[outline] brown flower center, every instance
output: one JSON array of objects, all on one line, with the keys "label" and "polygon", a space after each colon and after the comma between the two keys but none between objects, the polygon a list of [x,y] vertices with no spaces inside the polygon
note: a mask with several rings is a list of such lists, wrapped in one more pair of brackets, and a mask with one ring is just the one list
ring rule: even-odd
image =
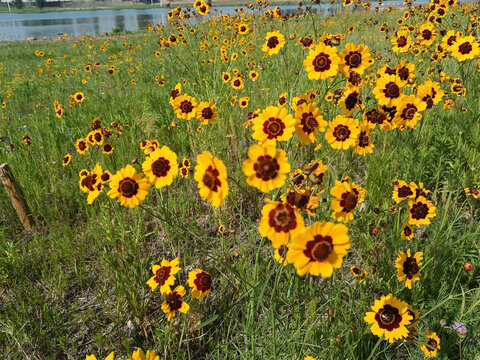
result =
[{"label": "brown flower center", "polygon": [[297,224],[293,208],[287,204],[281,204],[274,209],[269,212],[269,225],[274,228],[276,232],[283,232],[287,233],[297,227]]},{"label": "brown flower center", "polygon": [[212,109],[209,107],[202,109],[202,117],[207,120],[208,120],[212,119],[213,115],[214,114]]},{"label": "brown flower center", "polygon": [[429,212],[428,205],[420,202],[413,204],[412,208],[410,209],[410,213],[413,219],[417,219],[417,220],[426,218]]},{"label": "brown flower center", "polygon": [[282,136],[284,132],[285,126],[285,125],[282,120],[278,118],[271,117],[266,121],[264,122],[263,127],[263,131],[268,135],[268,139],[273,139]]},{"label": "brown flower center", "polygon": [[219,173],[217,169],[215,169],[210,165],[205,172],[203,177],[202,180],[205,186],[206,186],[212,191],[218,191],[218,187],[220,187],[221,183],[219,179],[218,180]]},{"label": "brown flower center", "polygon": [[130,198],[137,194],[139,187],[138,183],[133,179],[127,177],[122,180],[121,180],[119,184],[118,189],[122,196],[129,198]]},{"label": "brown flower center", "polygon": [[187,114],[193,111],[193,106],[192,104],[189,100],[185,100],[181,102],[180,107],[180,108],[182,112]]},{"label": "brown flower center", "polygon": [[411,257],[407,257],[403,265],[403,271],[405,275],[406,275],[408,279],[412,279],[414,275],[416,275],[419,271],[419,267],[417,263],[415,258]]},{"label": "brown flower center", "polygon": [[152,163],[151,167],[153,174],[157,177],[163,177],[167,175],[171,167],[170,164],[169,160],[166,159],[162,157]]},{"label": "brown flower center", "polygon": [[254,165],[254,169],[257,177],[263,179],[261,180],[267,181],[273,179],[277,176],[280,167],[276,159],[268,155],[258,157],[258,158]]},{"label": "brown flower center", "polygon": [[182,304],[182,303],[181,299],[180,301],[181,295],[174,292],[172,293],[168,294],[168,298],[167,303],[170,309],[170,311],[175,311],[181,308]]},{"label": "brown flower center", "polygon": [[397,40],[397,46],[399,47],[403,47],[407,45],[407,38],[404,36],[400,36]]},{"label": "brown flower center", "polygon": [[398,98],[400,95],[400,89],[398,85],[394,82],[389,82],[386,86],[384,90],[385,96],[389,98]]},{"label": "brown flower center", "polygon": [[356,208],[358,200],[358,196],[351,192],[347,192],[342,194],[341,198],[340,205],[343,209],[343,211],[347,212],[351,212],[352,211]]},{"label": "brown flower center", "polygon": [[329,70],[330,68],[331,61],[329,55],[324,53],[319,53],[314,59],[312,65],[314,66],[314,70],[317,72],[323,72]]},{"label": "brown flower center", "polygon": [[304,250],[304,254],[312,260],[309,261],[325,261],[332,252],[333,250],[332,238],[329,236],[316,235],[312,241],[307,242],[306,246],[306,250]]},{"label": "brown flower center", "polygon": [[267,47],[271,49],[274,49],[279,43],[279,41],[277,37],[275,36],[273,36],[269,38],[267,42]]},{"label": "brown flower center", "polygon": [[459,52],[463,55],[469,54],[472,50],[473,49],[472,45],[468,42],[465,42],[459,46]]},{"label": "brown flower center", "polygon": [[348,139],[351,133],[350,129],[345,125],[337,125],[334,130],[333,135],[336,139],[338,141],[344,141]]},{"label": "brown flower center", "polygon": [[301,125],[303,125],[302,129],[305,133],[309,134],[315,131],[319,125],[318,122],[311,112],[309,113],[303,113],[302,116]]},{"label": "brown flower center", "polygon": [[162,286],[163,285],[164,285],[168,278],[169,278],[171,270],[171,268],[169,265],[168,267],[164,266],[157,270],[157,271],[155,274],[154,281]]},{"label": "brown flower center", "polygon": [[345,61],[347,66],[350,66],[350,68],[357,68],[361,65],[362,61],[362,56],[359,52],[355,51],[356,52],[351,52],[345,56]]}]

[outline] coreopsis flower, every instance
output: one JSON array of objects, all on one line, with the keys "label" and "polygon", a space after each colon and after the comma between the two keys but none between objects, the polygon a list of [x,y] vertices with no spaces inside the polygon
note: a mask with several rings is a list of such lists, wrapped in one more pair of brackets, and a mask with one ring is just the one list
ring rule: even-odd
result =
[{"label": "coreopsis flower", "polygon": [[208,151],[205,151],[197,156],[197,164],[195,167],[194,178],[197,182],[200,195],[202,198],[208,201],[215,207],[220,207],[228,194],[227,171],[223,161],[215,157]]},{"label": "coreopsis flower", "polygon": [[402,200],[415,198],[415,194],[413,186],[414,184],[412,181],[409,185],[403,180],[398,180],[396,179],[392,182],[394,186],[392,197],[392,198],[396,203],[400,203]]},{"label": "coreopsis flower", "polygon": [[406,222],[402,225],[401,234],[402,239],[407,240],[411,240],[415,235],[413,228],[408,222]]},{"label": "coreopsis flower", "polygon": [[363,121],[368,123],[370,125],[371,129],[375,128],[377,124],[379,125],[380,129],[385,130],[390,130],[392,127],[391,120],[389,120],[388,115],[382,109],[372,108],[364,113],[362,116]]},{"label": "coreopsis flower", "polygon": [[111,143],[104,143],[102,146],[102,152],[107,155],[108,155],[112,154],[115,148]]},{"label": "coreopsis flower", "polygon": [[79,186],[83,193],[88,193],[87,202],[90,206],[93,202],[100,194],[103,190],[104,185],[101,179],[102,172],[102,167],[97,163],[93,170],[90,172],[87,170],[81,170],[80,175]]},{"label": "coreopsis flower", "polygon": [[324,132],[328,122],[324,120],[320,110],[315,102],[310,102],[298,106],[295,112],[295,120],[296,118],[295,130],[299,139],[301,143],[306,144],[311,144],[317,142],[317,132]]},{"label": "coreopsis flower", "polygon": [[173,106],[175,101],[178,96],[180,96],[182,90],[182,86],[181,83],[177,83],[177,84],[172,91],[171,89],[169,103]]},{"label": "coreopsis flower", "polygon": [[110,181],[110,191],[106,194],[111,198],[117,198],[118,202],[120,202],[122,206],[134,208],[142,202],[147,196],[150,185],[147,179],[143,177],[143,173],[137,173],[134,167],[129,164],[124,168],[123,168],[113,175]]},{"label": "coreopsis flower", "polygon": [[475,198],[475,199],[479,199],[480,197],[480,190],[475,186],[471,187],[463,188],[467,196],[471,196]]},{"label": "coreopsis flower", "polygon": [[287,245],[291,237],[304,228],[304,221],[300,214],[294,210],[294,208],[287,203],[283,203],[266,199],[266,203],[262,209],[262,217],[259,224],[259,233],[264,237],[268,238],[272,243],[273,247],[278,248],[283,245]]},{"label": "coreopsis flower", "polygon": [[422,113],[426,108],[426,103],[421,100],[414,95],[409,95],[411,96],[403,95],[397,106],[397,111],[393,120],[394,124],[399,128],[407,127],[411,128],[415,128],[416,124],[422,117]]},{"label": "coreopsis flower", "polygon": [[363,45],[355,45],[351,43],[347,43],[344,50],[341,51],[339,55],[341,59],[340,69],[346,77],[352,71],[362,74],[372,63],[369,48]]},{"label": "coreopsis flower", "polygon": [[403,87],[406,85],[406,81],[401,80],[398,76],[394,75],[384,75],[377,79],[376,87],[374,88],[372,92],[376,97],[379,105],[383,105],[389,107],[397,106],[403,94],[402,91]]},{"label": "coreopsis flower", "polygon": [[426,331],[426,341],[420,345],[421,349],[424,353],[426,357],[435,357],[437,356],[437,352],[440,348],[440,339],[435,332]]},{"label": "coreopsis flower", "polygon": [[341,60],[337,52],[337,48],[326,45],[321,41],[315,48],[310,49],[308,55],[304,61],[304,65],[309,79],[313,80],[326,79],[337,75]]},{"label": "coreopsis flower", "polygon": [[171,184],[178,173],[177,155],[167,146],[165,145],[161,148],[157,148],[147,156],[142,165],[142,169],[149,182],[157,188],[165,187]]},{"label": "coreopsis flower", "polygon": [[71,154],[66,154],[62,159],[62,166],[64,166],[64,167],[68,165],[69,165],[69,162],[70,164],[72,158]]},{"label": "coreopsis flower", "polygon": [[86,154],[86,153],[88,150],[89,146],[87,142],[82,138],[78,138],[75,144],[75,147],[78,153],[82,155]]},{"label": "coreopsis flower", "polygon": [[262,47],[262,51],[266,53],[269,57],[275,54],[278,54],[280,50],[285,44],[285,37],[279,31],[276,31],[272,32],[268,32],[265,38],[266,41]]},{"label": "coreopsis flower", "polygon": [[189,120],[194,117],[195,117],[196,113],[196,108],[197,104],[196,100],[192,97],[186,94],[180,95],[173,101],[173,108],[176,114],[179,119],[184,119]]},{"label": "coreopsis flower", "polygon": [[[90,355],[86,355],[86,359],[84,360],[97,360],[96,356],[92,354]],[[103,360],[113,360],[114,358],[114,353],[113,351]]]},{"label": "coreopsis flower", "polygon": [[252,137],[260,143],[264,143],[269,140],[278,141],[286,141],[290,139],[295,131],[295,120],[291,114],[289,114],[287,108],[278,106],[269,106],[262,111],[259,115],[253,119],[253,133]]},{"label": "coreopsis flower", "polygon": [[84,93],[82,92],[78,92],[74,94],[73,97],[75,101],[75,102],[80,103],[84,101],[85,97]]},{"label": "coreopsis flower", "polygon": [[430,219],[436,216],[435,212],[436,208],[432,203],[432,202],[426,199],[422,195],[416,199],[409,202],[409,223],[412,225],[420,226],[424,224],[426,225],[430,224]]},{"label": "coreopsis flower", "polygon": [[409,79],[413,79],[415,76],[415,72],[414,74],[415,69],[415,65],[407,60],[402,60],[395,68],[396,73],[399,78],[404,81],[408,81]]},{"label": "coreopsis flower", "polygon": [[214,123],[216,119],[217,113],[215,105],[211,102],[202,102],[197,105],[196,113],[196,117],[201,123],[205,125]]},{"label": "coreopsis flower", "polygon": [[127,359],[128,360],[159,360],[159,355],[157,355],[155,350],[147,350],[147,352],[145,354],[141,349],[137,349],[132,353],[132,357]]},{"label": "coreopsis flower", "polygon": [[276,261],[284,266],[288,265],[289,263],[287,260],[288,245],[283,245],[276,249],[275,248],[274,257],[274,258]]},{"label": "coreopsis flower", "polygon": [[294,236],[291,242],[288,246],[287,261],[293,264],[297,271],[298,275],[302,276],[309,273],[315,276],[331,277],[333,273],[333,268],[340,268],[343,262],[343,257],[350,246],[350,240],[347,234],[348,229],[345,225],[328,222],[317,222],[305,228]]},{"label": "coreopsis flower", "polygon": [[411,337],[415,335],[415,330],[419,323],[419,319],[420,313],[419,311],[414,309],[411,305],[408,304],[407,312],[412,316],[411,323],[407,327],[409,331],[409,336]]},{"label": "coreopsis flower", "polygon": [[[231,84],[232,88],[238,91],[242,91],[245,86],[245,85],[241,77],[237,76],[231,80]],[[232,103],[231,105],[233,106]]]},{"label": "coreopsis flower", "polygon": [[360,132],[357,138],[355,148],[355,152],[360,155],[364,156],[369,153],[373,153],[374,144],[371,142],[370,131],[371,125],[367,122],[362,122],[359,127]]},{"label": "coreopsis flower", "polygon": [[355,146],[356,140],[360,132],[358,125],[358,120],[353,118],[348,118],[341,115],[337,115],[330,123],[325,135],[325,138],[334,149],[343,149],[345,150],[351,147]]},{"label": "coreopsis flower", "polygon": [[331,207],[334,212],[331,216],[336,220],[346,223],[354,219],[353,213],[359,203],[363,202],[366,195],[367,191],[360,186],[348,180],[346,181],[339,181],[337,180],[332,188],[330,192],[336,198],[332,200]]},{"label": "coreopsis flower", "polygon": [[434,29],[434,25],[430,23],[424,23],[418,30],[417,40],[419,40],[421,45],[425,46],[429,46],[430,45],[435,41],[436,35],[436,30]]},{"label": "coreopsis flower", "polygon": [[173,286],[175,282],[175,275],[182,269],[178,266],[179,264],[179,259],[178,257],[173,260],[169,261],[165,259],[162,260],[161,265],[152,265],[152,271],[154,274],[147,282],[153,292],[159,285],[161,294],[171,293],[171,286]]},{"label": "coreopsis flower", "polygon": [[446,91],[440,89],[440,84],[429,79],[424,82],[425,83],[418,86],[417,93],[417,97],[427,104],[426,109],[429,109],[441,101]]},{"label": "coreopsis flower", "polygon": [[400,282],[405,280],[405,286],[410,289],[412,288],[412,282],[420,280],[420,267],[422,263],[423,252],[417,252],[412,256],[409,248],[406,254],[404,252],[400,252],[395,263],[395,267],[397,268],[397,277]]},{"label": "coreopsis flower", "polygon": [[167,293],[168,299],[163,302],[161,306],[162,310],[167,316],[167,321],[169,321],[175,316],[176,310],[185,314],[189,311],[190,306],[185,302],[181,300],[186,293],[186,289],[182,286],[178,286],[171,292]]},{"label": "coreopsis flower", "polygon": [[191,298],[195,298],[201,300],[209,293],[212,287],[212,279],[211,274],[207,272],[200,269],[198,269],[189,272],[188,280],[188,284],[192,289],[191,294]]},{"label": "coreopsis flower", "polygon": [[361,98],[360,89],[356,87],[350,87],[344,92],[337,105],[341,108],[342,115],[346,116],[350,116],[354,110],[358,109],[363,110],[364,106],[362,103]]},{"label": "coreopsis flower", "polygon": [[396,36],[391,39],[391,43],[393,46],[392,50],[393,52],[402,54],[403,53],[407,53],[410,49],[412,42],[411,38],[409,35],[408,31],[402,30],[396,32]]},{"label": "coreopsis flower", "polygon": [[455,57],[458,61],[462,62],[466,60],[470,60],[480,56],[480,46],[478,42],[475,37],[470,35],[470,36],[461,37],[456,40],[449,49],[451,52],[453,57]]},{"label": "coreopsis flower", "polygon": [[385,336],[386,339],[391,343],[393,343],[395,339],[401,339],[407,337],[409,332],[406,326],[411,323],[412,317],[408,312],[408,304],[404,301],[397,299],[391,294],[386,296],[382,295],[380,300],[375,300],[374,306],[371,306],[373,312],[366,312],[364,319],[367,323],[372,324],[370,329],[373,334],[379,337]]},{"label": "coreopsis flower", "polygon": [[250,147],[248,153],[248,159],[245,160],[242,165],[242,169],[247,178],[247,184],[256,188],[265,193],[269,193],[271,191],[284,185],[286,179],[286,175],[290,172],[291,168],[284,150],[280,149],[276,149],[275,145],[270,143],[262,146],[255,144]]}]

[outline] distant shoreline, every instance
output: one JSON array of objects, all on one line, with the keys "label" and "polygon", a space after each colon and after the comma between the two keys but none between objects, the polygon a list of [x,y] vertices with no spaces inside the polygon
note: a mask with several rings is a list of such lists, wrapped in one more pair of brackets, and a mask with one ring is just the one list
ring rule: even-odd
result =
[{"label": "distant shoreline", "polygon": [[[12,13],[27,13],[34,12],[38,13],[47,12],[75,11],[96,10],[110,10],[133,9],[164,8],[166,8],[166,2],[157,2],[152,5],[152,4],[128,2],[112,2],[111,4],[105,3],[99,6],[88,5],[84,6],[72,6],[75,4],[69,3],[59,6],[47,6],[41,9],[30,5],[22,9],[18,9],[14,7],[11,0],[10,7]],[[220,0],[218,1],[211,1],[213,6],[235,6],[244,7],[246,2],[242,2],[233,0]],[[193,7],[193,0],[191,1],[179,1],[171,2],[169,7],[173,9],[178,6],[183,7]],[[295,5],[299,3],[291,0],[274,0],[269,2],[269,5]],[[9,12],[8,6],[3,2],[0,7],[0,13]],[[82,2],[78,4],[94,4],[94,2]],[[326,0],[322,0],[321,2],[327,2]]]}]

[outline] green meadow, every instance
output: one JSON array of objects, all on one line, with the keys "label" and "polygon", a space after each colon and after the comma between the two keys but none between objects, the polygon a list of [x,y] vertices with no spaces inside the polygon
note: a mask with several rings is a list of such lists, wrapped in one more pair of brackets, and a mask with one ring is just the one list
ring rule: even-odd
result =
[{"label": "green meadow", "polygon": [[[160,359],[332,359],[422,359],[426,357],[420,346],[426,342],[426,331],[435,332],[440,340],[437,359],[480,359],[480,200],[464,191],[480,184],[480,56],[462,61],[438,46],[449,29],[478,37],[476,7],[447,6],[447,15],[432,23],[437,33],[431,46],[416,42],[408,53],[393,53],[391,40],[405,11],[364,11],[362,7],[327,18],[306,12],[287,19],[265,16],[262,7],[255,7],[255,17],[240,11],[234,16],[219,16],[193,27],[181,20],[141,32],[100,36],[64,37],[49,41],[3,43],[0,58],[0,161],[8,163],[36,222],[31,233],[25,230],[4,189],[0,185],[0,358],[5,359],[82,359],[91,354],[102,360],[114,350],[116,359],[130,359],[135,349],[155,350]],[[415,66],[403,93],[412,95],[429,79],[446,92],[438,103],[426,110],[414,128],[371,129],[369,135],[374,151],[363,156],[351,149],[335,150],[320,131],[314,145],[301,144],[297,135],[275,145],[286,152],[292,173],[319,159],[328,167],[320,184],[304,180],[303,193],[315,206],[298,206],[306,226],[322,221],[340,223],[332,218],[332,188],[346,176],[368,192],[346,225],[351,245],[331,277],[297,274],[296,267],[276,262],[272,242],[258,233],[265,199],[277,200],[295,188],[290,175],[283,185],[266,194],[248,185],[242,167],[252,144],[253,125],[248,124],[249,113],[276,105],[281,94],[286,93],[288,112],[294,116],[293,99],[307,93],[329,123],[342,111],[340,98],[348,79],[342,72],[323,80],[309,80],[304,61],[310,52],[298,40],[304,36],[321,43],[324,34],[338,35],[333,42],[339,53],[349,43],[368,47],[373,62],[362,72],[361,103],[350,116],[361,122],[366,111],[379,106],[373,91],[385,64],[395,69],[403,60]],[[177,154],[179,167],[184,157],[192,163],[187,178],[178,174],[169,186],[148,189],[148,195],[139,205],[129,209],[110,196],[108,182],[91,205],[80,188],[80,170],[92,171],[97,163],[114,175],[129,164],[140,173],[147,154],[139,147],[143,140],[156,140]],[[375,335],[363,317],[382,296],[390,294],[412,306],[420,314],[410,336],[391,342]],[[201,198],[194,176],[197,156],[207,150],[226,164],[229,191],[220,208]],[[183,285],[187,293],[183,299],[190,307],[186,314],[177,312],[170,322],[161,307],[167,296],[148,287],[153,265],[179,257],[179,270],[174,286]],[[427,198],[436,208],[430,224],[414,226],[411,240],[402,239],[402,227],[409,219],[409,199],[397,204],[392,198],[394,179],[421,184],[429,191]],[[213,102],[218,113],[213,125],[179,118],[169,100],[176,85],[198,102]],[[424,253],[419,278],[409,290],[397,277],[396,258],[409,250]],[[115,150],[107,155],[100,144],[91,144],[84,156],[76,150],[77,139],[88,137],[95,117],[112,133],[106,140]],[[197,268],[211,273],[212,289],[202,300],[192,298],[187,275]],[[432,11],[425,7],[411,12],[404,24],[411,26],[412,42]],[[279,31],[287,40],[279,52],[268,57],[262,49],[268,32]],[[246,86],[239,91],[223,80],[224,73],[239,74]],[[247,24],[249,31],[241,35],[237,24]],[[351,266],[360,268],[363,276],[353,276]],[[247,107],[238,106],[241,97],[249,97]],[[254,82],[248,75],[253,69],[259,76]],[[82,94],[81,103],[70,96]],[[67,153],[72,160],[63,167]],[[460,322],[466,331],[457,330]]]}]

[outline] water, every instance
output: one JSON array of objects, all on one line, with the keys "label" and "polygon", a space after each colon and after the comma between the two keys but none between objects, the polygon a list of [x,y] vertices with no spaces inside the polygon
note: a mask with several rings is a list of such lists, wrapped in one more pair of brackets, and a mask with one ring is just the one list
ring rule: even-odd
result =
[{"label": "water", "polygon": [[[93,10],[32,13],[0,13],[0,41],[14,41],[25,40],[30,37],[34,37],[38,39],[52,39],[66,33],[70,36],[95,35],[109,33],[117,27],[120,31],[134,31],[146,28],[150,25],[161,24],[167,24],[167,14],[170,9],[164,8],[152,8],[150,9]],[[235,7],[230,6],[214,7],[208,16],[191,19],[192,24],[199,21],[207,19],[220,13],[227,14],[235,14]],[[340,10],[340,5],[321,4],[313,6],[312,11],[320,11],[324,14],[333,14]],[[285,5],[280,7],[283,13],[293,13],[297,11],[297,5]]]}]

